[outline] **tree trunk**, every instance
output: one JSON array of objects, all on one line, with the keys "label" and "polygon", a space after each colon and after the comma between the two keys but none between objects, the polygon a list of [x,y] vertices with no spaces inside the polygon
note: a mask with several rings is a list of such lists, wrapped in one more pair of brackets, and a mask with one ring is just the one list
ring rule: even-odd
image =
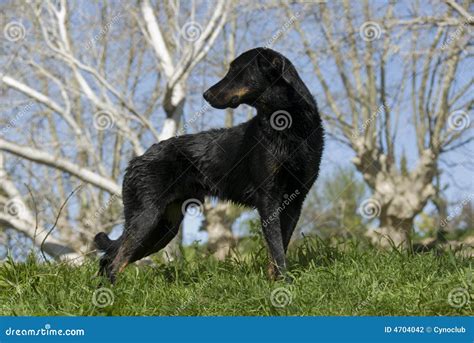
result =
[{"label": "tree trunk", "polygon": [[417,166],[410,172],[401,172],[392,164],[390,159],[376,149],[360,149],[361,153],[353,161],[356,167],[363,172],[364,178],[373,191],[372,197],[361,204],[360,213],[365,218],[372,219],[378,216],[380,221],[379,228],[367,234],[372,238],[373,242],[382,246],[389,246],[393,244],[397,247],[412,249],[411,241],[414,219],[423,209],[428,201],[435,193],[432,183],[436,167],[435,162],[435,156],[429,149],[422,152]]},{"label": "tree trunk", "polygon": [[[168,139],[176,135],[178,131],[178,127],[182,116],[185,102],[185,92],[184,85],[178,83],[173,89],[166,92],[164,102],[164,109],[166,114],[166,118],[160,135],[160,141]],[[181,227],[176,237],[164,248],[166,261],[170,261],[182,258],[180,248],[182,244],[183,235]]]},{"label": "tree trunk", "polygon": [[[0,185],[0,193],[2,200],[0,207],[0,230],[7,228],[11,228],[26,235],[28,237],[32,239],[34,245],[43,248],[45,253],[58,260],[68,260],[77,263],[82,263],[84,257],[72,247],[60,240],[49,234],[49,230],[41,226],[37,221],[34,213],[31,212],[15,185],[10,179],[7,172],[4,168],[4,157],[0,152],[0,178],[2,182]],[[3,203],[4,199],[7,202]]]},{"label": "tree trunk", "polygon": [[[232,232],[232,225],[241,212],[235,206],[230,203],[226,203],[218,201],[214,208],[207,199],[204,206],[205,222],[205,229],[208,234],[208,250],[219,260],[224,260],[229,254],[236,243],[235,237]],[[230,22],[230,27],[231,31],[227,38],[226,46],[227,46],[226,61],[224,69],[236,58],[235,47],[236,19],[233,15]],[[229,108],[225,112],[225,127],[230,129],[234,124],[234,110]]]},{"label": "tree trunk", "polygon": [[411,249],[411,235],[413,228],[413,218],[409,219],[402,219],[391,216],[381,215],[380,218],[380,223],[379,227],[370,233],[369,236],[376,245],[383,247],[393,247],[407,249]]},{"label": "tree trunk", "polygon": [[214,206],[207,201],[204,206],[205,216],[205,220],[204,224],[207,232],[208,232],[208,249],[217,259],[222,260],[228,256],[235,244],[235,239],[232,230],[232,225],[240,211],[235,209],[233,205],[231,204],[219,202]]}]

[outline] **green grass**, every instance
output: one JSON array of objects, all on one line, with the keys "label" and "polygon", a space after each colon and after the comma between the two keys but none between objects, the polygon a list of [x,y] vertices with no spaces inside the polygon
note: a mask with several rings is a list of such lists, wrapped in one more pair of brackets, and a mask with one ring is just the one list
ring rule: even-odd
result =
[{"label": "green grass", "polygon": [[[244,257],[235,257],[222,262],[215,261],[198,249],[187,249],[185,261],[155,266],[131,266],[119,277],[116,285],[103,284],[113,293],[113,304],[104,307],[94,306],[93,297],[102,279],[94,277],[97,267],[96,261],[91,260],[79,267],[53,263],[37,263],[33,257],[20,264],[9,259],[0,266],[0,315],[9,315],[199,315],[473,315],[473,285],[468,276],[471,267],[469,260],[448,252],[437,255],[433,253],[410,255],[396,251],[381,251],[367,247],[347,246],[331,247],[320,241],[306,239],[300,246],[292,248],[289,258],[293,283],[268,281],[265,275],[266,265],[265,249],[254,248],[254,252]],[[448,304],[448,295],[454,288],[464,288],[470,295],[471,301],[459,309]],[[291,296],[291,302],[283,307],[275,307],[271,301],[271,292],[278,288],[283,288],[282,294]]]}]

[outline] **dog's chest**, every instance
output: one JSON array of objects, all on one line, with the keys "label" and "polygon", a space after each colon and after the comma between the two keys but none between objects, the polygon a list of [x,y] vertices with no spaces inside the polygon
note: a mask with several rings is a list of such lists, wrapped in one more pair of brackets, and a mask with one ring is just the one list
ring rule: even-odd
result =
[{"label": "dog's chest", "polygon": [[302,169],[304,169],[305,161],[305,154],[297,150],[293,150],[288,147],[281,146],[279,147],[272,147],[270,154],[266,155],[266,159],[269,168],[272,173],[276,173],[285,170],[293,172],[297,172]]},{"label": "dog's chest", "polygon": [[313,151],[307,147],[306,143],[302,143],[297,146],[277,147],[269,157],[268,163],[269,171],[274,177],[283,181],[288,181],[288,183],[304,184],[310,182],[311,176],[314,175],[317,170],[317,164],[314,162],[317,157]]}]

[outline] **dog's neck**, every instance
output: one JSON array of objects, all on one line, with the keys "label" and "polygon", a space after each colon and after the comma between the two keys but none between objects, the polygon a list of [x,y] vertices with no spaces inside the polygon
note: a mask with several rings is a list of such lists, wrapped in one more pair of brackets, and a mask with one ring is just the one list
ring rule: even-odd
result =
[{"label": "dog's neck", "polygon": [[[320,137],[323,138],[322,127],[322,123],[315,100],[304,84],[302,88],[296,89],[281,85],[276,88],[272,87],[266,90],[252,106],[257,110],[257,115],[254,119],[260,127],[263,135],[269,137],[269,141],[273,141],[278,137],[283,138],[284,144],[291,144],[292,140],[287,139],[288,135],[294,135],[302,138],[306,138],[313,134],[315,130],[321,131]],[[281,96],[275,99],[275,94],[279,94]],[[290,125],[287,127],[283,126]]]},{"label": "dog's neck", "polygon": [[[307,89],[303,89],[299,91],[292,89],[286,89],[285,93],[280,89],[276,91],[273,87],[264,92],[256,102],[251,105],[257,110],[257,116],[269,119],[275,112],[282,111],[287,112],[300,118],[305,118],[311,121],[319,120],[319,115],[316,103]],[[286,94],[275,100],[274,94]]]}]

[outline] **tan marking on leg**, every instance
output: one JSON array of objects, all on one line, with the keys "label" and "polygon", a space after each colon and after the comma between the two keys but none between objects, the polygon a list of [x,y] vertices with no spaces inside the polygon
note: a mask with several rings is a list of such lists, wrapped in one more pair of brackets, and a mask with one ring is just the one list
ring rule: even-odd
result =
[{"label": "tan marking on leg", "polygon": [[267,267],[267,275],[270,280],[274,281],[277,279],[278,275],[277,268],[274,262],[269,262],[268,266]]},{"label": "tan marking on leg", "polygon": [[118,273],[122,273],[127,266],[128,266],[128,262],[124,262],[120,267],[118,271]]},{"label": "tan marking on leg", "polygon": [[119,250],[111,265],[112,265],[112,272],[113,274],[117,273],[121,273],[129,263],[124,256],[124,251],[125,249],[123,245],[119,248]]}]

